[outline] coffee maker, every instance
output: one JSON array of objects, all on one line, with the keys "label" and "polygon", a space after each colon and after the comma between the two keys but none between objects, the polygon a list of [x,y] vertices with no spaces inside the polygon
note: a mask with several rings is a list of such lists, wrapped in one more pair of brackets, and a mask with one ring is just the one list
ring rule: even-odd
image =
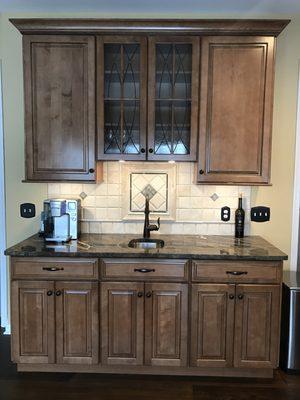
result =
[{"label": "coffee maker", "polygon": [[78,239],[80,232],[79,220],[81,207],[81,201],[78,199],[49,199],[44,201],[43,206],[43,210],[41,214],[41,228],[40,232],[41,234],[47,242],[67,242],[73,239]]}]

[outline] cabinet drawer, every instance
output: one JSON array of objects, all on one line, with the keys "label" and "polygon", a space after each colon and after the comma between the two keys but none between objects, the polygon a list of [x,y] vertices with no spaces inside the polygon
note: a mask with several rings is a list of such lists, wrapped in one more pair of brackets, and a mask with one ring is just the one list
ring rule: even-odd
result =
[{"label": "cabinet drawer", "polygon": [[12,279],[31,279],[35,278],[42,279],[64,279],[68,278],[73,280],[80,279],[98,279],[98,259],[92,259],[52,258],[15,258],[12,260],[11,273]]},{"label": "cabinet drawer", "polygon": [[104,280],[129,280],[143,281],[146,280],[160,280],[167,279],[171,281],[184,281],[188,279],[188,260],[165,260],[133,259],[129,260],[117,259],[102,259],[101,264],[101,275]]},{"label": "cabinet drawer", "polygon": [[192,280],[198,282],[226,282],[233,283],[237,282],[258,283],[280,283],[282,272],[281,263],[277,262],[228,262],[220,261],[222,262],[214,261],[195,261],[192,265]]}]

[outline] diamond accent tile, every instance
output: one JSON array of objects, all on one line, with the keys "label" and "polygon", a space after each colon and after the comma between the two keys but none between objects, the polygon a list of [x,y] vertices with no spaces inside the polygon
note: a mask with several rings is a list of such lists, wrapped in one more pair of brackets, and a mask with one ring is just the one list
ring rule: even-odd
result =
[{"label": "diamond accent tile", "polygon": [[79,195],[83,201],[87,196],[87,194],[85,192],[81,192]]},{"label": "diamond accent tile", "polygon": [[219,197],[216,193],[212,193],[214,194],[209,197],[214,201],[216,201]]},{"label": "diamond accent tile", "polygon": [[145,197],[148,197],[150,201],[150,208],[151,212],[167,213],[168,179],[168,175],[165,173],[142,173],[138,172],[136,173],[130,173],[130,212],[143,212],[145,205]]},{"label": "diamond accent tile", "polygon": [[153,186],[149,184],[142,190],[142,194],[146,197],[144,198],[148,198],[150,201],[153,197],[157,192],[153,187]]}]

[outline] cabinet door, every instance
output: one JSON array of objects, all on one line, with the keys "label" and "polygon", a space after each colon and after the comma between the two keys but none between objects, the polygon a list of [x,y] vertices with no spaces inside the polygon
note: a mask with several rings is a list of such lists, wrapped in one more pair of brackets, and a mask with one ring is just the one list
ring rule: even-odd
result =
[{"label": "cabinet door", "polygon": [[17,363],[54,363],[55,359],[55,352],[54,345],[55,341],[54,324],[54,282],[32,281],[13,281],[11,288],[11,306],[12,328],[12,335],[11,339],[12,345],[12,360]]},{"label": "cabinet door", "polygon": [[24,55],[25,109],[26,155],[26,179],[42,181],[60,180],[95,181],[95,38],[86,36],[46,36],[42,35],[34,36],[24,35],[23,40]]},{"label": "cabinet door", "polygon": [[98,320],[99,316],[98,303],[98,282],[57,282],[55,291],[56,305],[56,355],[57,363],[74,364],[98,364],[99,335]]},{"label": "cabinet door", "polygon": [[227,367],[232,366],[233,360],[233,337],[234,327],[235,285],[221,284],[192,284],[192,291],[191,316],[191,366],[200,367]]},{"label": "cabinet door", "polygon": [[207,37],[202,39],[201,80],[201,103],[198,169],[197,174],[198,182],[263,184],[269,182],[271,142],[273,92],[274,48],[274,38],[266,37],[248,37]]},{"label": "cabinet door", "polygon": [[191,161],[196,160],[197,152],[196,148],[198,128],[198,120],[199,64],[199,37],[150,37],[148,57],[149,63],[148,94],[148,160],[174,160]]},{"label": "cabinet door", "polygon": [[237,293],[235,323],[235,345],[234,367],[259,368],[275,368],[278,366],[279,338],[280,302],[280,291],[281,289],[279,285],[237,285]]},{"label": "cabinet door", "polygon": [[131,282],[121,283],[109,282],[101,284],[101,320],[102,360],[103,364],[114,365],[143,365],[144,321],[144,283],[129,283]]},{"label": "cabinet door", "polygon": [[146,156],[146,91],[147,69],[146,61],[147,53],[147,41],[145,37],[109,36],[97,37],[97,99],[98,129],[97,133],[98,145],[98,159],[119,160],[144,160]]},{"label": "cabinet door", "polygon": [[187,284],[150,283],[145,285],[145,364],[156,366],[186,366],[187,362],[187,349],[188,305],[188,298],[187,294],[188,288]]}]

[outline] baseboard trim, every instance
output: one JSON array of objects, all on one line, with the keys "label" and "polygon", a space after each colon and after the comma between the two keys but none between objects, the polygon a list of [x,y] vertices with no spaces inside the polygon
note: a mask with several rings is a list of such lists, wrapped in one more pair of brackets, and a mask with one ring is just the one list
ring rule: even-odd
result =
[{"label": "baseboard trim", "polygon": [[157,375],[199,376],[216,377],[233,377],[256,378],[273,378],[274,374],[274,369],[255,369],[233,368],[198,368],[168,367],[134,366],[115,366],[113,367],[97,365],[81,365],[73,364],[75,365],[43,364],[18,364],[17,368],[19,372],[58,372],[81,373],[92,373],[115,374],[134,374]]}]

